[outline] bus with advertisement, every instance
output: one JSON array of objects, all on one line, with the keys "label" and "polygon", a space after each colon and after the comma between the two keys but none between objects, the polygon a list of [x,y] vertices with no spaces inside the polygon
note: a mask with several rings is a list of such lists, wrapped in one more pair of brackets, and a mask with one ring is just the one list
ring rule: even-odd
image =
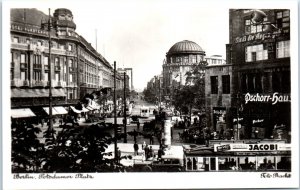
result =
[{"label": "bus with advertisement", "polygon": [[184,163],[185,171],[200,171],[224,171],[222,172],[231,171],[239,171],[241,172],[246,171],[257,172],[274,171],[291,172],[291,144],[286,143],[281,141],[270,141],[254,142],[228,141],[230,142],[222,141],[224,142],[211,143],[210,141],[210,146],[192,145],[183,145],[184,153]]}]

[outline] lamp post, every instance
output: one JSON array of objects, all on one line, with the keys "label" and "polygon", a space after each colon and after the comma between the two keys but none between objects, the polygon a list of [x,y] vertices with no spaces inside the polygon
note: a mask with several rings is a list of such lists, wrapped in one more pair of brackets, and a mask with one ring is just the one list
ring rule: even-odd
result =
[{"label": "lamp post", "polygon": [[53,26],[53,24],[51,20],[50,9],[49,7],[49,15],[48,22],[42,23],[42,27],[47,27],[48,29],[48,33],[49,49],[49,53],[48,62],[50,66],[49,67],[49,123],[48,130],[51,135],[53,132],[53,128],[52,111],[52,104],[53,100],[52,99],[52,80],[51,73],[52,75],[51,62],[51,29]]},{"label": "lamp post", "polygon": [[127,126],[126,111],[126,74],[124,71],[124,143],[127,143]]},{"label": "lamp post", "polygon": [[115,139],[114,144],[115,160],[117,160],[119,155],[118,156],[117,141],[118,136],[117,131],[117,113],[116,108],[117,110],[116,101],[116,61],[114,61],[114,92],[113,96],[114,110],[114,133]]}]

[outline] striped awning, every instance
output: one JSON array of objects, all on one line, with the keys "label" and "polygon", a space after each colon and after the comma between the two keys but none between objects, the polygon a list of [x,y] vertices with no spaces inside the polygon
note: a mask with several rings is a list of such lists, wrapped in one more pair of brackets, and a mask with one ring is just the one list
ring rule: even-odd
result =
[{"label": "striped awning", "polygon": [[22,118],[33,117],[37,116],[30,110],[32,109],[26,108],[22,108],[18,109],[11,109],[11,117],[14,118]]},{"label": "striped awning", "polygon": [[[48,97],[49,95],[49,89],[23,89],[13,88],[15,89],[11,89],[11,98],[33,98]],[[66,95],[64,91],[64,89],[52,89],[52,97],[65,97]]]}]

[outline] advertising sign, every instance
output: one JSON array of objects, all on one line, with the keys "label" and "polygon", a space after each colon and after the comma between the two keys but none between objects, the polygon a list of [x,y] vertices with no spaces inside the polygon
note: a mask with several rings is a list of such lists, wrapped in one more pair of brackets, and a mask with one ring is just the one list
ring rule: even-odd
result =
[{"label": "advertising sign", "polygon": [[232,152],[247,151],[247,152],[256,151],[254,152],[260,151],[264,152],[269,151],[290,151],[291,149],[291,145],[289,144],[271,143],[264,143],[260,144],[219,144],[215,144],[214,147],[214,152]]}]

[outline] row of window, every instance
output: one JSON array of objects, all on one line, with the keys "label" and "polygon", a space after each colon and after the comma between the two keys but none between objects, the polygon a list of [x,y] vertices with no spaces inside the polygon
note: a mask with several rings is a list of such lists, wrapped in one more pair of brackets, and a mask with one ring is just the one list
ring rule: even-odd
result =
[{"label": "row of window", "polygon": [[241,74],[241,88],[243,93],[255,93],[253,92],[260,93],[277,92],[286,93],[290,93],[291,88],[290,85],[291,80],[290,77],[290,72],[288,71],[280,71],[282,72],[264,73],[249,73]]},{"label": "row of window", "polygon": [[[230,94],[230,75],[224,75],[221,77],[222,81],[222,93],[225,94]],[[211,85],[211,94],[218,94],[219,85],[217,84],[219,83],[218,80],[218,76],[212,76],[210,77]]]},{"label": "row of window", "polygon": [[[263,21],[264,22],[260,24],[254,23],[250,20],[252,19],[245,19],[245,34],[255,33],[264,32],[266,24],[267,25],[271,23],[268,23],[268,20],[266,16]],[[276,12],[276,19],[274,24],[276,25],[276,28],[288,28],[290,25],[290,14],[289,10],[286,10],[282,11]]]},{"label": "row of window", "polygon": [[[22,38],[15,36],[12,38],[12,42],[15,43],[20,43],[33,44],[39,46],[43,46],[48,47],[49,45],[47,41],[37,40],[39,41],[32,41],[31,39],[27,38],[26,38],[24,42],[23,38]],[[73,51],[74,47],[74,45],[73,44],[69,44],[68,43],[67,48],[66,50],[65,46],[54,41],[51,41],[52,47],[53,48],[55,48],[63,50]]]},{"label": "row of window", "polygon": [[[41,70],[33,70],[32,80],[39,81],[49,81],[49,72],[47,71],[43,72],[43,74]],[[29,72],[26,70],[22,70],[20,73],[20,79],[23,80],[28,80],[29,78]],[[76,83],[76,75],[71,73],[69,75],[69,82],[72,83]],[[61,81],[61,76],[60,72],[55,72],[54,76],[55,76],[54,80],[58,82]],[[16,79],[14,78],[16,77],[14,72],[12,68],[10,72],[10,79],[12,80]],[[63,81],[65,81],[67,76],[68,75],[64,74],[64,78]]]},{"label": "row of window", "polygon": [[[266,60],[270,57],[268,55],[274,50],[268,46],[264,44],[259,44],[257,45],[247,46],[245,49],[245,58],[246,62],[250,62],[257,61]],[[276,58],[281,58],[290,57],[290,42],[289,40],[287,41],[281,41],[276,43]]]},{"label": "row of window", "polygon": [[203,60],[203,58],[199,56],[195,55],[191,55],[189,56],[174,56],[169,58],[168,61],[168,62],[175,63],[196,63]]}]

